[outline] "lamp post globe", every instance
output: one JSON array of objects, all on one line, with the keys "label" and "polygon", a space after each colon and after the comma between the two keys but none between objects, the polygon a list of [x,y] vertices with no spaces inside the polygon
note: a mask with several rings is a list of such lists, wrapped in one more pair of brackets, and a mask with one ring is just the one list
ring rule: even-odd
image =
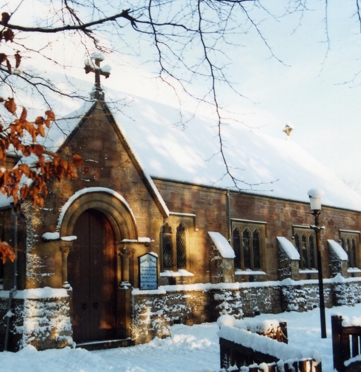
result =
[{"label": "lamp post globe", "polygon": [[321,210],[321,200],[323,195],[324,197],[324,190],[315,188],[308,191],[308,195],[310,199],[310,203],[311,209],[312,211]]}]

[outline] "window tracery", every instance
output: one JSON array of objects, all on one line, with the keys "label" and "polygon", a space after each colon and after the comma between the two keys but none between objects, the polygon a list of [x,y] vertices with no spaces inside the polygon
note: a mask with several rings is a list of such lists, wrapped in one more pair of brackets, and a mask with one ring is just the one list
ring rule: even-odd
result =
[{"label": "window tracery", "polygon": [[246,224],[234,224],[235,226],[232,233],[233,248],[235,252],[235,268],[238,269],[245,270],[249,269],[253,270],[257,270],[261,269],[261,256],[262,238],[263,232],[262,234],[263,227],[255,225],[254,226]]},{"label": "window tracery", "polygon": [[343,248],[347,254],[348,256],[348,267],[351,268],[355,268],[359,266],[357,257],[358,257],[359,236],[359,232],[349,231],[344,230],[346,231],[340,231],[340,243]]},{"label": "window tracery", "polygon": [[315,234],[313,230],[304,228],[295,229],[294,236],[294,244],[300,255],[300,269],[306,270],[307,269],[317,269],[317,255],[316,242],[316,238]]},{"label": "window tracery", "polygon": [[162,270],[174,270],[187,269],[187,242],[186,235],[187,229],[184,223],[180,223],[175,230],[167,223],[162,227],[161,234]]}]

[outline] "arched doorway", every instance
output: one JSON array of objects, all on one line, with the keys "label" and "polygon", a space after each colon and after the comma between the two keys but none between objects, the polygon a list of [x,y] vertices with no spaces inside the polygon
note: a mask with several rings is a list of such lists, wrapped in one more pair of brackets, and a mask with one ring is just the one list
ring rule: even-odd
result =
[{"label": "arched doorway", "polygon": [[74,225],[73,234],[78,237],[74,244],[73,249],[68,258],[68,278],[73,290],[73,313],[72,320],[74,341],[78,343],[115,339],[116,335],[117,315],[116,303],[117,285],[115,243],[115,238],[112,226],[105,214],[96,209],[87,209],[79,215]]}]

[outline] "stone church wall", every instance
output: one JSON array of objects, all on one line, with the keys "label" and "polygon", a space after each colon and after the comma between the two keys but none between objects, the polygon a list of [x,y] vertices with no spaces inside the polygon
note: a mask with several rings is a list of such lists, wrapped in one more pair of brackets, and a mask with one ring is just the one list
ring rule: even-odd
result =
[{"label": "stone church wall", "polygon": [[[263,221],[266,227],[262,264],[262,269],[266,274],[263,280],[279,280],[278,244],[277,237],[284,237],[292,242],[295,227],[300,226],[307,228],[314,223],[314,218],[311,213],[309,204],[237,192],[229,192],[229,216],[227,209],[227,190],[216,189],[161,180],[154,180],[161,194],[171,211],[195,214],[197,235],[192,243],[192,247],[207,247],[207,231],[213,231],[221,233],[226,239],[230,239],[229,224],[229,219],[241,219],[251,221]],[[354,230],[359,230],[361,224],[360,213],[347,210],[342,210],[323,206],[320,221],[325,227],[321,235],[322,265],[324,277],[330,277],[328,238],[339,242],[341,229]],[[196,259],[199,266],[199,271],[205,273],[210,268],[204,263],[206,251],[198,249]],[[317,279],[317,272],[306,275],[300,274],[300,279]],[[206,278],[204,273],[197,282],[207,282]],[[361,276],[360,272],[354,276]]]},{"label": "stone church wall", "polygon": [[12,310],[8,313],[8,298],[4,297],[0,297],[0,345],[3,346],[6,332],[7,314],[10,315],[10,322],[8,350],[18,350],[27,345],[32,345],[39,350],[43,350],[51,348],[62,348],[73,344],[71,324],[70,321],[70,309],[68,297],[47,298],[14,298],[12,304]]}]

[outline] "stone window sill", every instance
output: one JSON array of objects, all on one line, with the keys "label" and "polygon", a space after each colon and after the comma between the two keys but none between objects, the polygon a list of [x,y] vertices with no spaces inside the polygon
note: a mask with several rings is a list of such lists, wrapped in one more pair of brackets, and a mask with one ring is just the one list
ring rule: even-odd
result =
[{"label": "stone window sill", "polygon": [[189,276],[193,276],[195,275],[189,272],[190,271],[185,270],[181,269],[183,270],[173,271],[168,270],[160,273],[160,276],[163,277],[182,277]]},{"label": "stone window sill", "polygon": [[348,267],[347,272],[352,273],[360,273],[361,271],[359,268],[355,267],[351,268],[349,268]]},{"label": "stone window sill", "polygon": [[236,269],[235,271],[235,275],[265,275],[267,274],[263,271],[259,270],[244,270]]},{"label": "stone window sill", "polygon": [[318,270],[314,269],[307,269],[301,270],[300,268],[299,273],[302,274],[317,274],[318,272]]}]

